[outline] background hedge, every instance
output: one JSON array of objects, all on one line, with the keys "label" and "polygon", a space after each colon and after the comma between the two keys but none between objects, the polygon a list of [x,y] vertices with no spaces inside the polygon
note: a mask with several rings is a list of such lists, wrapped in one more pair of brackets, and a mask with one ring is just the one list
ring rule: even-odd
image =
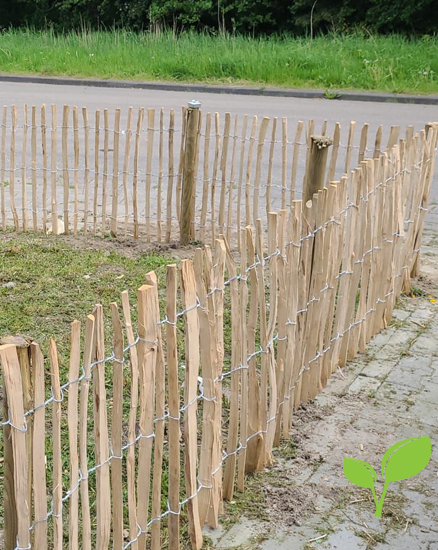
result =
[{"label": "background hedge", "polygon": [[85,27],[93,29],[117,26],[137,30],[173,28],[177,31],[192,29],[214,33],[223,31],[257,35],[265,35],[283,33],[302,35],[310,32],[311,11],[313,6],[313,29],[314,33],[331,31],[344,32],[352,29],[362,28],[366,31],[386,34],[395,32],[410,35],[434,34],[438,32],[438,15],[437,0],[316,0],[262,0],[3,0],[0,4],[0,29],[30,26],[37,29],[51,27],[58,31],[77,29]]}]

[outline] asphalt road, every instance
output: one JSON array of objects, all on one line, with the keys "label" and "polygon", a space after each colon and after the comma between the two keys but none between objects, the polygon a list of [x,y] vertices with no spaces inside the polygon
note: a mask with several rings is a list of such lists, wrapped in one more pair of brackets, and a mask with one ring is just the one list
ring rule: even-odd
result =
[{"label": "asphalt road", "polygon": [[[172,107],[177,112],[176,127],[180,124],[180,108],[190,100],[195,99],[201,101],[203,112],[219,112],[222,116],[226,111],[239,116],[240,122],[245,114],[258,115],[259,120],[263,117],[287,117],[288,121],[289,135],[294,132],[298,120],[314,119],[317,132],[326,119],[328,124],[327,131],[331,135],[335,122],[340,122],[342,130],[341,142],[346,143],[350,121],[354,119],[357,123],[355,142],[357,148],[360,136],[360,129],[365,122],[369,122],[369,134],[368,147],[373,147],[375,132],[379,125],[383,125],[384,130],[382,146],[386,141],[391,125],[401,125],[401,137],[407,125],[413,125],[417,131],[422,129],[427,122],[438,119],[438,110],[436,106],[388,103],[374,103],[317,99],[305,99],[272,97],[211,94],[198,94],[195,98],[185,92],[176,92],[128,89],[111,89],[40,84],[24,84],[0,82],[0,96],[4,105],[15,104],[20,107],[25,103],[35,105],[56,103],[60,107],[65,104],[89,107],[90,110],[108,108],[111,114],[111,123],[115,108],[122,108],[122,128],[124,127],[127,107],[164,108],[167,114]],[[438,203],[438,179],[435,175],[432,191],[431,202]],[[438,213],[433,213],[433,205],[427,221],[438,228]],[[262,181],[267,171],[267,153],[264,154]],[[302,177],[302,170],[298,171],[298,181]],[[352,163],[357,163],[353,154]],[[281,124],[279,124],[280,135],[281,140]],[[60,120],[60,110],[58,116]]]}]

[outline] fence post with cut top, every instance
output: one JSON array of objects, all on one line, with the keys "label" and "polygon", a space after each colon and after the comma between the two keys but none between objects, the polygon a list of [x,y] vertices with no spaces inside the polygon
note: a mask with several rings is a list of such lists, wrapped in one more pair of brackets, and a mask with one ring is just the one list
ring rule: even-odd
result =
[{"label": "fence post with cut top", "polygon": [[312,135],[310,141],[310,153],[303,187],[304,205],[307,201],[312,199],[314,194],[323,189],[325,180],[325,175],[328,156],[328,148],[333,142],[333,138],[326,136],[322,136]]},{"label": "fence post with cut top", "polygon": [[187,129],[185,146],[184,151],[184,167],[183,174],[180,222],[180,241],[182,245],[188,244],[194,237],[194,223],[195,205],[193,200],[196,190],[195,178],[198,140],[198,127],[200,102],[194,100],[188,103],[187,118]]}]

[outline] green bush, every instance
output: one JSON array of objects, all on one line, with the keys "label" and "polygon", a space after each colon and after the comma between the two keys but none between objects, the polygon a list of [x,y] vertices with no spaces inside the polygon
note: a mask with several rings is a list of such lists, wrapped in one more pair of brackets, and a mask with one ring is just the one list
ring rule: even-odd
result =
[{"label": "green bush", "polygon": [[0,29],[16,28],[28,26],[38,29],[52,27],[58,32],[86,27],[92,29],[114,27],[121,27],[136,30],[163,29],[207,31],[213,33],[226,31],[257,35],[264,35],[284,33],[301,35],[309,33],[312,18],[313,32],[344,31],[361,28],[366,32],[417,34],[435,34],[438,30],[438,13],[435,0],[316,0],[292,0],[288,2],[276,0],[10,0],[0,3]]}]

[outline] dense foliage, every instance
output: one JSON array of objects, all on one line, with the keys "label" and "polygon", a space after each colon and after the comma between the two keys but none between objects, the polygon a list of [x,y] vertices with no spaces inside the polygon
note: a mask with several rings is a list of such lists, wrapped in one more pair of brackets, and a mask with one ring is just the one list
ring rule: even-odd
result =
[{"label": "dense foliage", "polygon": [[316,0],[183,0],[4,0],[0,4],[0,28],[31,26],[37,28],[46,28],[50,26],[57,30],[68,30],[84,27],[94,28],[118,26],[138,30],[170,28],[177,31],[191,29],[213,32],[235,32],[256,34],[288,33],[301,34],[309,33],[312,26],[313,32],[344,31],[359,27],[371,32],[387,33],[398,32],[409,34],[435,34],[438,30],[438,11],[435,0]]}]

